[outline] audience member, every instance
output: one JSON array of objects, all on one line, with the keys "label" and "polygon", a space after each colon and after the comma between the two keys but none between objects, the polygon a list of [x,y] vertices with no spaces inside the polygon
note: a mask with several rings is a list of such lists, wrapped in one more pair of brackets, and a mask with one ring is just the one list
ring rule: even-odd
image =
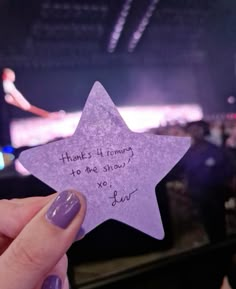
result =
[{"label": "audience member", "polygon": [[230,161],[227,157],[225,150],[208,142],[205,138],[209,133],[209,127],[207,123],[203,121],[188,123],[187,130],[192,139],[192,143],[191,147],[183,159],[181,163],[188,186],[188,190],[192,200],[198,211],[200,217],[211,242],[215,242],[223,240],[226,236],[225,209],[224,205],[228,189],[228,185],[233,176],[233,169]]}]

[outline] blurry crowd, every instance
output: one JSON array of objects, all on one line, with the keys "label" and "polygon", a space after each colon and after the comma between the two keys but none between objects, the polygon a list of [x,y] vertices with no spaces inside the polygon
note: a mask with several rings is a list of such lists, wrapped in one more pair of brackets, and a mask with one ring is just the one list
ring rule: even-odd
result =
[{"label": "blurry crowd", "polygon": [[232,120],[202,121],[191,122],[184,125],[176,124],[154,129],[150,132],[160,135],[185,136],[191,136],[191,147],[184,157],[170,173],[167,177],[167,181],[170,183],[177,180],[182,184],[181,188],[187,193],[198,216],[200,222],[202,223],[209,240],[213,243],[224,240],[227,234],[226,217],[226,205],[229,200],[234,200],[236,196],[236,121]]}]

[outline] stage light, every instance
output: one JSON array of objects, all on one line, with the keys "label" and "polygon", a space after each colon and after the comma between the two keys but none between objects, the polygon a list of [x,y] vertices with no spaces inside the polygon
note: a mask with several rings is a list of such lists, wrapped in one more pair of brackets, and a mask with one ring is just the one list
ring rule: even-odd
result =
[{"label": "stage light", "polygon": [[4,157],[3,159],[3,154],[4,153],[0,152],[0,170],[3,170],[5,168]]},{"label": "stage light", "polygon": [[128,52],[133,52],[141,38],[150,20],[151,16],[152,16],[157,4],[160,1],[158,0],[155,0],[151,1],[139,23],[136,29],[132,35],[129,42],[128,47]]},{"label": "stage light", "polygon": [[15,158],[15,156],[13,154],[9,153],[4,153],[0,152],[0,170],[3,170],[5,167],[10,165]]},{"label": "stage light", "polygon": [[9,154],[14,152],[14,148],[12,146],[8,145],[7,145],[3,147],[2,150],[3,153],[9,153]]},{"label": "stage light", "polygon": [[227,100],[228,103],[230,104],[234,104],[236,102],[236,98],[233,96],[229,96]]},{"label": "stage light", "polygon": [[115,51],[116,48],[121,35],[124,28],[125,23],[127,18],[128,17],[131,6],[133,0],[126,0],[123,6],[122,7],[120,14],[117,20],[113,30],[111,34],[107,49],[107,51],[111,53]]},{"label": "stage light", "polygon": [[[11,137],[13,145],[16,149],[25,146],[33,146],[42,144],[54,140],[52,139],[68,137],[73,134],[78,124],[82,112],[76,112],[74,113],[67,113],[64,118],[57,120],[35,118],[15,120],[11,123]],[[203,116],[202,108],[196,104],[183,104],[185,105],[145,106],[139,106],[117,107],[120,113],[131,130],[138,132],[142,132],[154,127],[157,127],[161,125],[165,125],[169,122],[173,121],[175,123],[185,123],[189,121],[201,120]]]},{"label": "stage light", "polygon": [[54,19],[67,19],[69,20],[81,18],[87,19],[88,16],[92,16],[92,18],[96,18],[102,19],[106,16],[108,12],[108,8],[105,4],[101,5],[97,4],[86,4],[88,3],[80,4],[72,2],[69,3],[65,2],[46,2],[46,1],[41,4],[41,9],[40,14],[42,18],[51,20]]}]

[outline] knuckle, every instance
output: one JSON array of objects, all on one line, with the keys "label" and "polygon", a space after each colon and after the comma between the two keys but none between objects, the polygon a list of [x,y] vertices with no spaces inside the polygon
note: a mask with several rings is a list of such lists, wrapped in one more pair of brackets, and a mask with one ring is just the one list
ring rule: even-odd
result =
[{"label": "knuckle", "polygon": [[16,267],[21,267],[25,269],[27,268],[31,270],[37,270],[41,268],[42,267],[45,260],[43,260],[43,255],[38,248],[33,248],[35,247],[29,244],[28,247],[23,240],[18,240],[11,248],[11,252],[9,260],[11,262],[11,266],[14,263]]}]

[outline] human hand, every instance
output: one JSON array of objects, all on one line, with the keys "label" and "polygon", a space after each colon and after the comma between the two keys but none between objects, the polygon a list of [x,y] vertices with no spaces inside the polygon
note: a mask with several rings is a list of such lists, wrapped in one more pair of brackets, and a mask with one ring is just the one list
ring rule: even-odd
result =
[{"label": "human hand", "polygon": [[68,289],[68,281],[66,276],[67,266],[67,259],[65,253],[76,238],[84,219],[86,208],[86,201],[82,195],[74,191],[69,190],[58,194],[54,194],[47,197],[35,197],[24,199],[0,200],[0,280],[1,288],[8,289],[16,289],[20,288],[29,289]]}]

